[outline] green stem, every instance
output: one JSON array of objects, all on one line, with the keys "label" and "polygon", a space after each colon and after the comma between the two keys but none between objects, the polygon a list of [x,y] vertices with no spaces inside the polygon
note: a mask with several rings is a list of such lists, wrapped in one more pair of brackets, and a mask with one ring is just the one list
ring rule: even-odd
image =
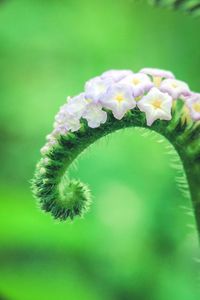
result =
[{"label": "green stem", "polygon": [[177,10],[181,10],[189,13],[190,14],[194,14],[199,15],[200,9],[200,0],[196,0],[195,2],[191,0],[179,0],[169,1],[171,2],[164,0],[154,0],[153,3],[155,5],[172,8]]},{"label": "green stem", "polygon": [[183,164],[184,162],[184,167],[188,183],[194,212],[199,237],[200,239],[200,164],[193,161],[188,160],[184,159]]},{"label": "green stem", "polygon": [[79,181],[67,179],[65,175],[68,168],[77,156],[98,139],[120,129],[131,127],[140,127],[155,131],[163,136],[173,145],[181,159],[186,174],[194,210],[198,231],[200,237],[200,145],[199,141],[200,129],[200,124],[183,121],[181,110],[179,105],[177,104],[171,121],[165,121],[157,120],[150,128],[146,124],[145,114],[136,109],[127,113],[122,120],[116,120],[113,116],[111,112],[108,112],[108,119],[106,123],[95,129],[89,128],[86,123],[82,123],[82,128],[78,131],[74,133],[69,133],[65,136],[60,136],[58,143],[38,164],[32,184],[34,196],[38,199],[42,209],[52,214],[55,219],[66,220],[69,216],[72,220],[76,215],[82,215],[87,210],[90,203],[90,194],[87,186]]}]

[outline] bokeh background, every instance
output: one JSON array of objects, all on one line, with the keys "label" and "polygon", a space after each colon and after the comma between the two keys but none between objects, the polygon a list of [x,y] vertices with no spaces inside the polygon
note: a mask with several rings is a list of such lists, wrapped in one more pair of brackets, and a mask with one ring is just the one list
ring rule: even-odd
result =
[{"label": "bokeh background", "polygon": [[41,212],[31,194],[30,183],[36,163],[40,157],[39,149],[43,146],[45,135],[51,131],[54,116],[68,95],[73,95],[82,91],[86,80],[109,69],[127,68],[136,71],[143,67],[158,67],[171,70],[181,79],[187,81],[194,90],[200,91],[200,34],[200,18],[193,18],[184,14],[150,6],[147,1],[109,0],[13,0],[0,1],[0,299],[16,300],[57,299],[97,300],[106,299],[169,300],[173,299],[190,300],[199,299],[200,294],[199,267],[199,250],[190,200],[184,197],[175,184],[176,170],[170,167],[171,158],[166,149],[167,143],[158,143],[158,138],[135,129],[121,131],[98,142],[80,157],[75,167],[71,168],[71,176],[78,177],[90,185],[93,195],[93,202],[90,212],[82,219],[78,219],[73,222],[59,223],[52,220],[50,216]]}]

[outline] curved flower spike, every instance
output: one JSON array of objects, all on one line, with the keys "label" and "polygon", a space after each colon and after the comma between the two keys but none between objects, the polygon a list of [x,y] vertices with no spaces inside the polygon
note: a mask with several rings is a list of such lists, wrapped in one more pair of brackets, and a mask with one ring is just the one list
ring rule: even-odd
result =
[{"label": "curved flower spike", "polygon": [[[78,180],[71,180],[65,175],[70,164],[90,145],[102,137],[123,128],[132,127],[143,127],[161,134],[173,145],[181,159],[184,167],[190,191],[199,233],[200,233],[200,144],[199,140],[200,130],[200,95],[191,92],[187,85],[172,77],[172,73],[156,69],[144,69],[137,73],[125,70],[109,71],[100,76],[90,80],[86,87],[86,91],[77,96],[70,98],[61,108],[55,118],[54,129],[47,137],[47,142],[41,150],[42,157],[37,166],[32,185],[33,193],[38,200],[43,210],[50,212],[55,219],[64,220],[68,218],[72,219],[77,215],[82,216],[90,205],[90,195],[89,188]],[[172,92],[172,82],[180,85],[177,93]],[[137,83],[140,88],[139,98],[135,96]],[[153,76],[160,77],[160,87],[154,80]],[[184,93],[184,100],[179,99]]]}]

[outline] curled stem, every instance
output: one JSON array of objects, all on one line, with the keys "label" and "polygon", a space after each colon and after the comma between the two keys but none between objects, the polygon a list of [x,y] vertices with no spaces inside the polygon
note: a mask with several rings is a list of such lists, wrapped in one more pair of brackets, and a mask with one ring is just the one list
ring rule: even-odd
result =
[{"label": "curled stem", "polygon": [[82,126],[79,131],[65,135],[60,135],[56,144],[41,160],[37,166],[34,178],[32,182],[32,187],[34,195],[38,199],[42,209],[47,212],[50,212],[55,219],[66,220],[68,217],[72,219],[77,215],[82,216],[88,208],[90,204],[90,193],[88,187],[84,184],[77,180],[71,180],[66,177],[66,172],[71,163],[76,159],[78,155],[94,142],[104,136],[121,129],[131,127],[138,127],[147,128],[156,132],[165,137],[173,146],[176,150],[182,162],[184,168],[188,183],[199,235],[200,237],[200,144],[199,140],[200,132],[200,126],[198,122],[186,122],[182,116],[182,113],[177,104],[173,112],[173,116],[170,121],[158,120],[149,128],[146,124],[145,114],[138,109],[127,112],[123,119],[119,121],[114,118],[111,112],[108,112],[108,118],[106,123],[97,128],[90,128],[84,120],[81,120]]}]

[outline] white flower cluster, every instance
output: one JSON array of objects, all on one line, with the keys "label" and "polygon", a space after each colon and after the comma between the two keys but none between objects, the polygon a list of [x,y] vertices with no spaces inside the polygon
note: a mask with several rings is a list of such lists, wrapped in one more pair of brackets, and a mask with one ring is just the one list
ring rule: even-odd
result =
[{"label": "white flower cluster", "polygon": [[79,130],[81,126],[80,119],[86,119],[89,127],[96,128],[105,123],[107,119],[107,112],[104,110],[110,110],[116,119],[121,120],[128,111],[136,107],[140,110],[145,113],[147,124],[150,127],[156,119],[169,120],[172,118],[172,105],[175,100],[180,99],[184,100],[191,119],[196,120],[200,120],[200,94],[192,93],[185,82],[177,80],[173,74],[169,71],[149,68],[145,68],[134,74],[131,70],[113,70],[105,72],[101,75],[90,80],[85,84],[84,92],[74,97],[68,97],[67,101],[60,109],[55,118],[54,129],[47,137],[47,144],[41,149],[41,153],[45,154],[56,141],[57,136],[66,134],[68,131],[74,132]]}]

